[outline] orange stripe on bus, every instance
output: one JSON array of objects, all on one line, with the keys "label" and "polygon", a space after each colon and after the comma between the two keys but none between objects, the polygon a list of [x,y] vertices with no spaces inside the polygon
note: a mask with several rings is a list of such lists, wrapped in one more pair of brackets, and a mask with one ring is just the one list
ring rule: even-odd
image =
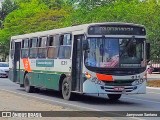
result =
[{"label": "orange stripe on bus", "polygon": [[30,64],[28,58],[24,58],[23,61],[23,63],[25,71],[31,72],[31,69]]},{"label": "orange stripe on bus", "polygon": [[97,72],[96,75],[99,80],[108,81],[114,81],[112,75],[99,74]]}]

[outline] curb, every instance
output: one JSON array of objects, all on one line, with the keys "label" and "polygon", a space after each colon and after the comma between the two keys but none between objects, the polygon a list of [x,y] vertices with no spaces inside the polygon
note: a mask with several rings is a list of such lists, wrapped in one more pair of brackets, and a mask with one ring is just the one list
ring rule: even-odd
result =
[{"label": "curb", "polygon": [[152,89],[160,90],[160,88],[158,87],[147,87],[145,88]]}]

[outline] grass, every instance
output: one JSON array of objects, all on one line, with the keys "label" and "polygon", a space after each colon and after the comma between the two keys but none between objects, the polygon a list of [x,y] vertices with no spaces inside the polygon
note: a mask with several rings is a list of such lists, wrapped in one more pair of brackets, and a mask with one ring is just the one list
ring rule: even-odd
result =
[{"label": "grass", "polygon": [[152,87],[160,87],[160,80],[151,80],[147,81],[147,86]]}]

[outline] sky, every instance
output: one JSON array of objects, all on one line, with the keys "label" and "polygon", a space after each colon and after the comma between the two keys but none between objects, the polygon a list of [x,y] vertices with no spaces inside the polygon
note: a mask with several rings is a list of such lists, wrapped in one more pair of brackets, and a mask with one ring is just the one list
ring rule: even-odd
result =
[{"label": "sky", "polygon": [[5,0],[0,0],[0,2],[4,1]]},{"label": "sky", "polygon": [[1,2],[4,0],[0,0],[0,8],[1,6]]}]

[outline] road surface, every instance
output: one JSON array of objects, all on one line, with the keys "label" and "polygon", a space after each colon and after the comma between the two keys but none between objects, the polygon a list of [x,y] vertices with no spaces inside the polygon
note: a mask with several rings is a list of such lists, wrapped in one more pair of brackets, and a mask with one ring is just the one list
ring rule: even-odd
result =
[{"label": "road surface", "polygon": [[[59,105],[73,109],[85,111],[85,110],[88,111],[160,111],[160,88],[159,90],[155,89],[147,89],[147,94],[137,95],[123,95],[121,99],[117,102],[115,103],[111,102],[107,99],[97,98],[87,96],[75,95],[75,100],[73,101],[67,101],[62,99],[58,92],[52,91],[42,91],[38,93],[26,93],[24,90],[24,88],[20,88],[18,84],[13,83],[7,79],[5,78],[0,78],[0,90],[6,91],[23,96],[29,97],[43,101],[47,102],[54,105]],[[152,118],[146,117],[144,118],[140,117],[138,118],[134,118],[132,119],[145,120],[159,120],[160,118]],[[128,118],[122,118],[120,119],[124,119],[128,120]]]}]

